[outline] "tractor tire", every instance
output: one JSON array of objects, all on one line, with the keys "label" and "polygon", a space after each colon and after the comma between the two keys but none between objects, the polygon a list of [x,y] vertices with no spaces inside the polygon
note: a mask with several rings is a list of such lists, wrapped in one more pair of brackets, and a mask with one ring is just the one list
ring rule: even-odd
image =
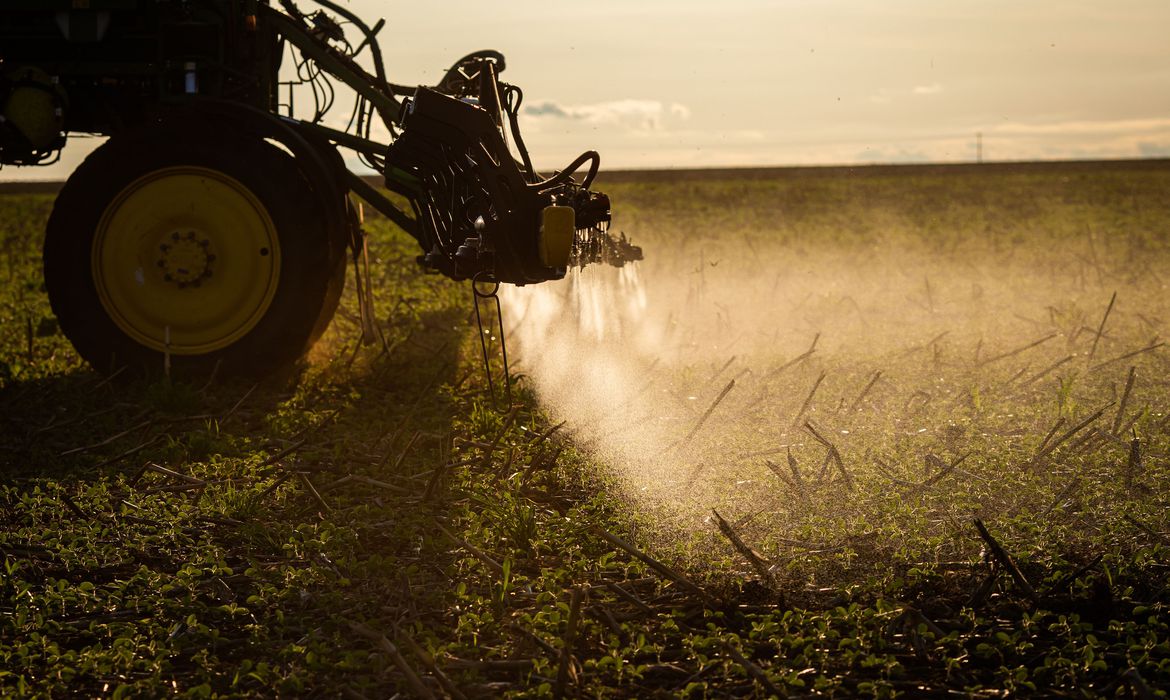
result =
[{"label": "tractor tire", "polygon": [[132,375],[151,377],[167,372],[184,379],[211,375],[259,377],[286,369],[307,352],[332,319],[343,287],[346,264],[344,222],[332,221],[321,195],[289,153],[256,136],[229,128],[163,126],[112,137],[77,168],[60,191],[47,225],[43,254],[45,286],[62,330],[85,360],[101,373],[128,371]]}]

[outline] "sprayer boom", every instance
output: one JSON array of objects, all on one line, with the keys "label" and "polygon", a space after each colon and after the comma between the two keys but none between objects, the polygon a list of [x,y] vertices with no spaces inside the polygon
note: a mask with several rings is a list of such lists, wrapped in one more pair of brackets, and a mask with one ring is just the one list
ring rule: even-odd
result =
[{"label": "sprayer boom", "polygon": [[[337,0],[301,0],[310,12],[287,0],[6,0],[0,10],[0,165],[46,165],[57,161],[70,133],[107,136],[63,186],[48,224],[44,248],[46,289],[61,327],[83,357],[105,372],[132,365],[144,371],[256,374],[268,373],[301,357],[327,325],[352,260],[366,340],[374,336],[367,245],[356,194],[419,241],[421,266],[454,279],[523,285],[559,279],[572,267],[596,263],[621,264],[641,258],[641,249],[609,234],[610,200],[592,188],[601,157],[590,150],[550,176],[536,171],[519,130],[521,88],[501,81],[506,59],[497,51],[477,51],[457,61],[434,87],[390,83],[377,36],[386,22],[368,24]],[[394,198],[349,169],[342,148],[381,176]],[[339,83],[352,90],[353,104],[342,119],[329,119]]]},{"label": "sprayer boom", "polygon": [[[607,234],[610,216],[608,196],[590,190],[601,160],[596,151],[586,151],[565,168],[546,178],[534,168],[519,127],[519,111],[524,95],[519,87],[498,80],[507,63],[499,51],[477,51],[455,62],[436,86],[412,88],[387,83],[380,68],[370,75],[340,48],[345,40],[340,26],[321,13],[305,17],[289,0],[281,0],[285,13],[275,13],[290,41],[316,58],[322,69],[346,81],[365,98],[396,136],[384,154],[369,154],[385,177],[387,187],[409,200],[414,222],[408,229],[424,249],[418,260],[425,267],[456,279],[475,279],[524,285],[563,278],[568,268],[598,262],[620,265],[642,258],[640,249]],[[373,33],[359,25],[367,34],[365,44],[378,45]],[[360,144],[334,137],[337,144],[360,148]],[[343,9],[325,0],[319,0],[326,8],[343,13]],[[509,134],[518,153],[513,154],[506,143]],[[374,201],[379,210],[393,205]]]}]

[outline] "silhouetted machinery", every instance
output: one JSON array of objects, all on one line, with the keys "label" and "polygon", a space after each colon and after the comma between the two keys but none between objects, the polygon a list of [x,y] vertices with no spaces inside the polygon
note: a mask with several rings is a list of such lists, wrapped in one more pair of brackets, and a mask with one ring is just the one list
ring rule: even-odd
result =
[{"label": "silhouetted machinery", "polygon": [[[373,26],[330,0],[312,0],[320,9],[305,13],[289,0],[33,0],[5,0],[0,11],[0,164],[37,165],[55,161],[71,132],[109,136],[64,183],[47,224],[43,272],[49,297],[63,330],[84,358],[101,371],[162,368],[164,356],[180,371],[260,374],[286,365],[304,354],[332,318],[342,289],[350,251],[359,275],[366,245],[353,195],[359,196],[419,241],[421,266],[458,280],[527,285],[562,278],[572,266],[601,262],[619,265],[642,257],[640,249],[608,234],[609,199],[590,189],[599,165],[599,154],[589,151],[547,178],[534,168],[518,128],[521,89],[498,80],[506,61],[497,51],[474,52],[455,63],[436,87],[413,87],[388,82],[377,37],[385,22]],[[333,80],[352,88],[356,99],[346,128],[326,127],[324,118],[335,97]],[[345,166],[338,147],[352,151],[407,203],[402,207]],[[296,119],[292,101],[307,88],[313,95],[312,116]],[[301,90],[281,82],[281,62],[292,59]],[[389,144],[370,139],[375,123],[390,131]],[[368,294],[360,307],[368,315]]]}]

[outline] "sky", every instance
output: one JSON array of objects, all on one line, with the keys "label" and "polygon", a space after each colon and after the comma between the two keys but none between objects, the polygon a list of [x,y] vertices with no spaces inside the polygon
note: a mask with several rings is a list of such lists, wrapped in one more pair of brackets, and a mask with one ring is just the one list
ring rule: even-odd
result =
[{"label": "sky", "polygon": [[[508,57],[503,79],[525,89],[522,131],[538,167],[552,169],[589,148],[601,152],[603,167],[622,169],[961,161],[975,160],[977,134],[982,134],[983,160],[1026,160],[1170,157],[1170,3],[1165,0],[949,0],[945,2],[918,0],[594,0],[587,2],[544,0],[405,2],[338,0],[371,23],[381,16],[388,20],[380,36],[392,82],[432,85],[455,59],[476,49],[496,48]],[[62,178],[97,142],[76,138],[58,167],[0,171],[0,177]],[[344,122],[344,102],[330,117]]]}]

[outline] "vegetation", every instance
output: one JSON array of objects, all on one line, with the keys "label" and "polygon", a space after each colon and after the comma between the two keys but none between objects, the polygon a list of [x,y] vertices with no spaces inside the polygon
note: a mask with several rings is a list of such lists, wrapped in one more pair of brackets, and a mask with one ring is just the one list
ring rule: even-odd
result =
[{"label": "vegetation", "polygon": [[[610,183],[623,228],[661,257],[717,259],[733,275],[732,239],[860,259],[880,244],[953,257],[1004,255],[1027,265],[1084,242],[1086,226],[1110,237],[1086,271],[1083,304],[1057,306],[1026,341],[926,336],[867,350],[753,355],[754,368],[698,427],[692,452],[729,455],[705,468],[717,513],[681,511],[631,494],[628,474],[591,456],[606,437],[545,413],[532,381],[519,378],[512,407],[497,412],[485,386],[470,289],[416,272],[413,243],[382,219],[371,220],[377,336],[364,345],[353,290],[327,334],[299,374],[258,384],[130,383],[100,376],[82,364],[57,330],[40,282],[39,244],[51,197],[31,194],[0,197],[0,465],[5,476],[0,491],[0,692],[6,695],[385,696],[873,696],[998,695],[1164,697],[1170,682],[1169,380],[1158,335],[1167,321],[1161,269],[1170,257],[1170,170],[1098,171],[788,179],[664,179]],[[700,388],[685,427],[692,428],[725,386],[719,366],[697,363],[670,370]],[[732,429],[731,415],[763,425],[753,445]],[[768,391],[767,413],[748,401]],[[934,303],[915,287],[913,306]]]}]

